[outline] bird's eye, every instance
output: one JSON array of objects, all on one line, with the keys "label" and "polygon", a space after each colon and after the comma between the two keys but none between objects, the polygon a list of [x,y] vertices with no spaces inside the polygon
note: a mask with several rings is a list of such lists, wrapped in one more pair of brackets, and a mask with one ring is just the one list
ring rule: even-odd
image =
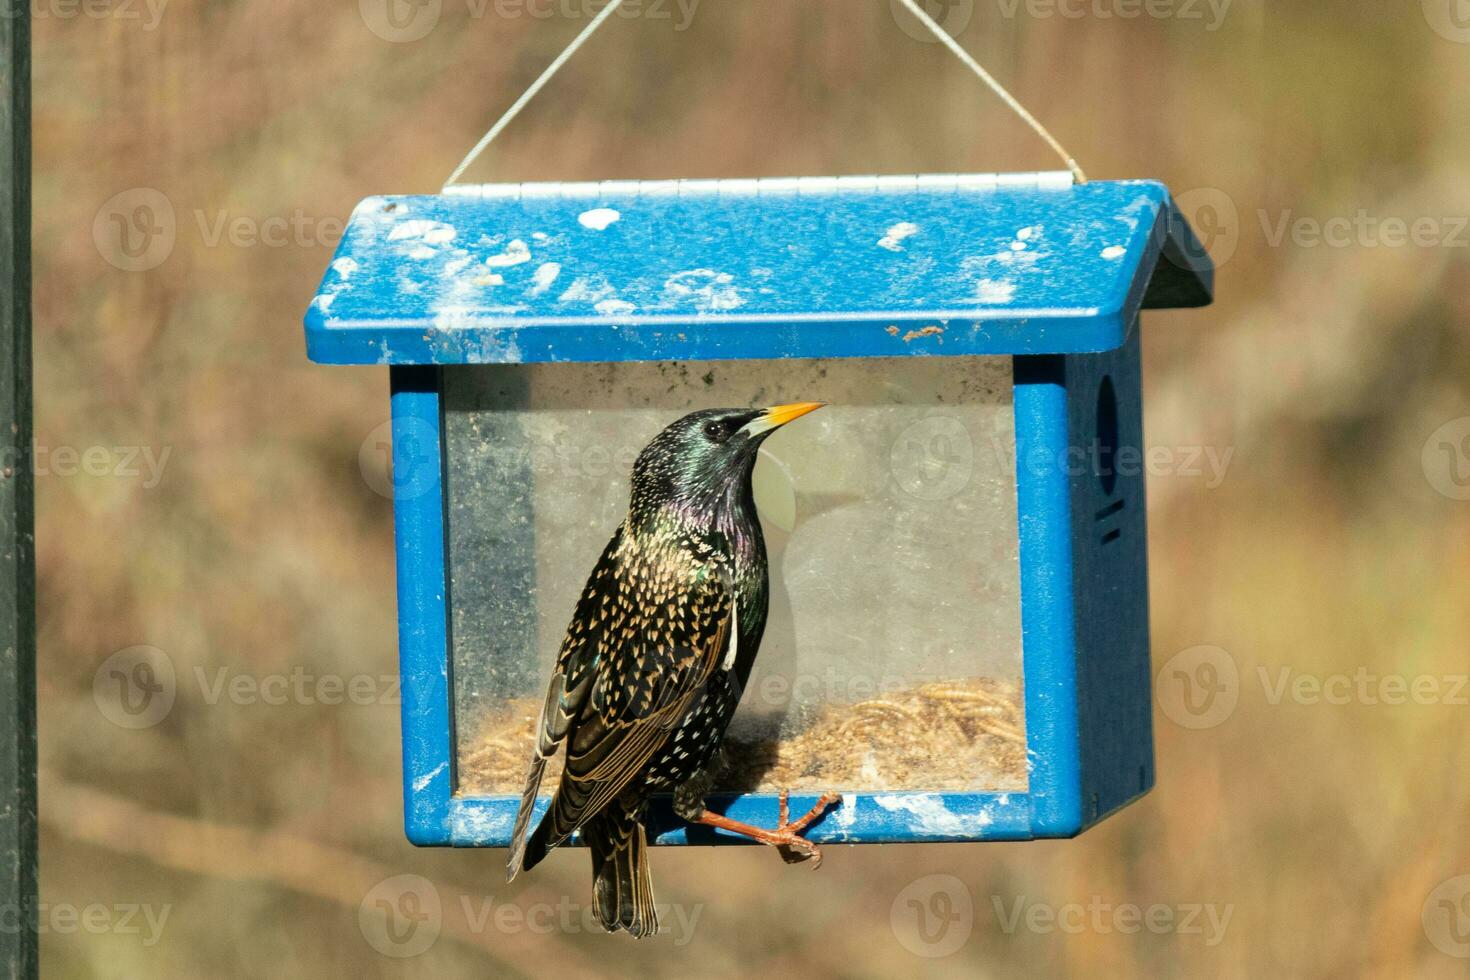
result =
[{"label": "bird's eye", "polygon": [[718,443],[722,443],[728,438],[729,432],[725,425],[717,421],[712,421],[705,424],[703,431],[706,437],[712,441]]}]

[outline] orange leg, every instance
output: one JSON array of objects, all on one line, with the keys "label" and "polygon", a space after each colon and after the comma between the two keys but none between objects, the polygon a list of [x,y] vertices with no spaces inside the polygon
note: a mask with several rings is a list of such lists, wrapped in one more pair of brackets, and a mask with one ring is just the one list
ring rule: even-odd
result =
[{"label": "orange leg", "polygon": [[802,831],[833,806],[842,802],[841,794],[826,792],[806,815],[792,823],[789,818],[789,794],[783,790],[779,799],[779,826],[774,830],[768,830],[739,822],[707,810],[702,810],[695,823],[728,831],[781,849],[784,859],[791,863],[812,859],[814,868],[820,866],[822,859],[820,847],[800,836]]}]

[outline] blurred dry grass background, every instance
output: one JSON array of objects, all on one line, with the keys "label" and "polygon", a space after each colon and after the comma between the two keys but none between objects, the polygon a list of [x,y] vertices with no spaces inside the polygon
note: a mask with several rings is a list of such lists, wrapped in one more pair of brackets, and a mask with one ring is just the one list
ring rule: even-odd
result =
[{"label": "blurred dry grass background", "polygon": [[[1470,504],[1436,493],[1420,457],[1431,432],[1470,412],[1470,251],[1465,234],[1439,247],[1272,242],[1280,218],[1433,218],[1447,237],[1470,208],[1470,46],[1436,33],[1419,3],[1234,1],[1214,31],[1208,6],[1195,18],[1040,17],[1000,0],[979,0],[961,38],[1049,124],[1095,177],[1152,176],[1227,203],[1218,306],[1146,322],[1149,442],[1234,450],[1221,485],[1175,473],[1151,481],[1155,662],[1202,643],[1226,649],[1240,669],[1240,706],[1218,727],[1189,731],[1157,713],[1160,785],[1150,797],[1074,843],[833,849],[817,875],[752,849],[657,851],[659,899],[703,908],[691,941],[635,943],[572,931],[475,930],[460,905],[587,902],[586,857],[570,852],[508,888],[500,852],[419,852],[402,841],[395,706],[207,702],[195,674],[386,676],[396,670],[390,506],[359,472],[359,449],[388,412],[383,370],[315,368],[304,360],[300,317],[331,254],[331,228],[370,192],[431,192],[488,124],[585,21],[485,15],[455,0],[425,39],[395,44],[372,33],[354,1],[170,0],[155,22],[144,4],[35,1],[36,436],[40,446],[170,449],[162,480],[52,472],[39,478],[42,901],[53,907],[142,903],[170,909],[160,941],[52,924],[42,941],[46,973],[57,976],[950,976],[1465,976],[1466,964],[1431,945],[1420,912],[1437,884],[1470,871],[1470,713],[1464,705],[1272,704],[1256,670],[1449,676],[1470,671]],[[476,177],[495,180],[1051,169],[1054,161],[938,48],[901,32],[885,0],[702,0],[687,32],[655,18],[612,22],[483,162]],[[1003,931],[994,905],[1087,903],[1231,906],[1226,935]],[[163,723],[133,732],[110,724],[92,698],[94,672],[113,652],[142,643],[164,649],[179,672],[180,697]],[[422,874],[444,900],[444,936],[418,958],[384,958],[363,938],[357,904],[380,879]],[[915,878],[956,874],[975,898],[974,935],[948,959],[915,958],[889,925],[892,902]],[[161,191],[176,210],[177,243],[157,269],[127,273],[104,261],[92,233],[104,201],[136,187]],[[284,247],[210,242],[219,215],[255,224],[299,215],[307,230]]]}]

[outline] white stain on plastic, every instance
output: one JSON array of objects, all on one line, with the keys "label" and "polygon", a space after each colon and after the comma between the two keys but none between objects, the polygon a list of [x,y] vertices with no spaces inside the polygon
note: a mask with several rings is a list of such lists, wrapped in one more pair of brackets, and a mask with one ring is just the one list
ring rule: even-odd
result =
[{"label": "white stain on plastic", "polygon": [[506,840],[514,828],[515,809],[479,807],[474,809],[461,808],[455,813],[453,830],[456,839],[468,841]]},{"label": "white stain on plastic", "polygon": [[598,313],[607,316],[616,316],[630,314],[636,310],[636,305],[623,300],[612,298],[596,303],[594,307]]},{"label": "white stain on plastic", "polygon": [[468,267],[472,260],[471,258],[464,256],[452,260],[445,264],[443,274],[446,276],[452,276],[461,272]]},{"label": "white stain on plastic", "polygon": [[388,241],[421,240],[427,244],[445,244],[454,239],[458,233],[453,227],[442,222],[424,219],[414,219],[396,224],[388,236]]},{"label": "white stain on plastic", "polygon": [[486,330],[479,335],[479,348],[468,352],[472,363],[494,364],[499,363],[520,363],[523,359],[514,331],[502,330]]},{"label": "white stain on plastic", "polygon": [[851,794],[844,796],[842,801],[831,813],[830,819],[845,832],[850,831],[855,824],[858,816],[857,797]]},{"label": "white stain on plastic", "polygon": [[562,302],[581,302],[590,303],[599,314],[606,316],[615,316],[628,314],[637,310],[634,304],[618,298],[617,290],[603,278],[599,277],[578,277],[572,284],[558,299]]},{"label": "white stain on plastic", "polygon": [[1101,252],[1101,258],[1108,260],[1114,260],[1122,258],[1126,253],[1126,249],[1121,246],[1114,245],[1106,248]]},{"label": "white stain on plastic", "polygon": [[880,795],[873,797],[875,804],[892,813],[905,813],[915,818],[913,829],[918,835],[943,836],[975,836],[993,821],[992,816],[984,811],[973,814],[957,814],[946,807],[941,796],[934,794],[905,794],[901,795]]},{"label": "white stain on plastic", "polygon": [[359,270],[359,264],[353,259],[349,257],[339,258],[332,262],[331,266],[338,274],[343,281],[348,280],[353,274]]},{"label": "white stain on plastic", "polygon": [[1019,229],[1016,233],[1014,239],[1009,244],[1010,253],[1024,253],[1035,240],[1039,239],[1042,229],[1038,226],[1029,226]]},{"label": "white stain on plastic", "polygon": [[485,261],[485,265],[492,268],[509,267],[526,263],[530,261],[532,257],[528,246],[522,239],[515,239],[507,245],[505,251],[500,254],[488,257]]},{"label": "white stain on plastic", "polygon": [[426,245],[419,245],[408,253],[409,257],[418,260],[426,260],[434,258],[438,254],[437,250]]},{"label": "white stain on plastic", "polygon": [[1016,288],[1014,283],[989,279],[982,279],[977,283],[976,294],[978,301],[985,304],[1007,304],[1013,300]]},{"label": "white stain on plastic", "polygon": [[549,262],[541,265],[536,269],[533,275],[533,288],[529,291],[532,296],[541,295],[548,291],[560,275],[562,270],[561,263]]},{"label": "white stain on plastic", "polygon": [[598,208],[582,213],[578,219],[580,224],[587,228],[597,231],[602,231],[621,219],[621,214],[616,210],[609,208]]},{"label": "white stain on plastic", "polygon": [[885,236],[878,243],[879,247],[895,252],[904,251],[902,242],[920,232],[919,226],[910,222],[901,222],[889,228]]},{"label": "white stain on plastic", "polygon": [[677,273],[666,280],[664,286],[666,299],[678,303],[692,303],[699,313],[715,313],[733,310],[746,303],[735,284],[733,275],[709,269],[695,269]]},{"label": "white stain on plastic", "polygon": [[463,358],[464,363],[519,363],[524,359],[513,330],[486,329],[484,321],[487,317],[513,316],[524,309],[519,306],[490,306],[456,305],[442,308],[436,311],[433,330],[424,337],[437,355],[446,358]]},{"label": "white stain on plastic", "polygon": [[420,792],[424,791],[434,779],[447,769],[448,763],[442,763],[433,770],[415,780],[413,784],[415,791]]},{"label": "white stain on plastic", "polygon": [[580,302],[597,303],[616,296],[616,290],[605,280],[600,278],[578,277],[559,297],[559,302]]},{"label": "white stain on plastic", "polygon": [[962,264],[962,273],[972,276],[988,271],[991,264],[997,264],[1006,268],[1008,274],[1028,270],[1042,259],[1047,253],[1030,249],[1016,250],[1007,249],[991,255],[977,256],[966,259]]}]

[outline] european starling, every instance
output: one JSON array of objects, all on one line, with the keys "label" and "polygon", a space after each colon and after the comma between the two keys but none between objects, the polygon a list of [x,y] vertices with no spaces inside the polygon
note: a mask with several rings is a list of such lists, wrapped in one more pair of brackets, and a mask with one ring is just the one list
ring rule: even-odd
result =
[{"label": "european starling", "polygon": [[[538,740],[515,825],[508,866],[510,880],[579,830],[590,848],[594,875],[594,908],[604,929],[648,937],[658,931],[643,822],[649,798],[656,793],[673,792],[676,814],[692,823],[714,826],[780,847],[788,860],[821,859],[818,848],[798,834],[841,798],[830,793],[804,818],[790,823],[783,793],[779,827],[773,831],[740,824],[704,809],[704,797],[713,782],[721,743],[751,672],[766,624],[769,592],[766,550],[753,498],[752,475],[759,448],[772,431],[823,406],[802,402],[763,410],[711,410],[694,413],[670,425],[643,450],[633,468],[630,510],[590,575],[561,648],[538,725]],[[526,833],[546,763],[566,743],[564,772],[548,811],[529,838]]]}]

